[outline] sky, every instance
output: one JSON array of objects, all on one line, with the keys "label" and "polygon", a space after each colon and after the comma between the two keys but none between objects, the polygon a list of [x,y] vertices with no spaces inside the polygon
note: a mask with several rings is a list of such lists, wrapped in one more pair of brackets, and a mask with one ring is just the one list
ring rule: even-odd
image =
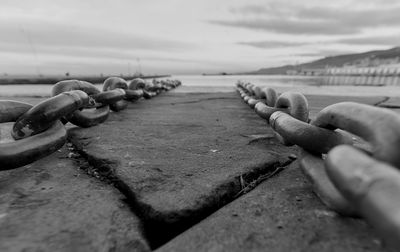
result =
[{"label": "sky", "polygon": [[145,0],[34,0],[0,0],[0,75],[7,74],[48,75],[69,73],[73,75],[92,74],[132,74],[139,71],[145,74],[193,74],[227,72],[243,72],[256,70],[260,68],[302,63],[327,56],[391,48],[400,45],[400,0],[307,0],[302,1],[288,0]]}]

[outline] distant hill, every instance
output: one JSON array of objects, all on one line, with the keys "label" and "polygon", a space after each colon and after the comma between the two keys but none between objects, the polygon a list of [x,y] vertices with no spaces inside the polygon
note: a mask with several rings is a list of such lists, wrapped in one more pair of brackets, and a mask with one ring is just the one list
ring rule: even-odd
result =
[{"label": "distant hill", "polygon": [[297,65],[287,65],[278,67],[266,68],[262,68],[256,71],[247,74],[285,74],[288,70],[311,69],[322,69],[326,67],[340,67],[353,65],[362,66],[374,66],[382,64],[395,63],[400,63],[400,47],[396,47],[391,49],[385,50],[378,50],[355,54],[350,54],[326,57],[315,61],[310,62]]}]

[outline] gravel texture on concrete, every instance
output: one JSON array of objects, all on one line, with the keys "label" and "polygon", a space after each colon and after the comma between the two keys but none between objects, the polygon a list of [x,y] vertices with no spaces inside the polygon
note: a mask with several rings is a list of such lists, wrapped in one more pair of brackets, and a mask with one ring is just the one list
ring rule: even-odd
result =
[{"label": "gravel texture on concrete", "polygon": [[149,251],[149,247],[140,230],[140,220],[132,213],[127,204],[122,201],[123,195],[112,186],[87,175],[85,171],[84,162],[80,165],[68,156],[69,152],[65,146],[59,151],[32,164],[17,169],[0,172],[0,251]]}]

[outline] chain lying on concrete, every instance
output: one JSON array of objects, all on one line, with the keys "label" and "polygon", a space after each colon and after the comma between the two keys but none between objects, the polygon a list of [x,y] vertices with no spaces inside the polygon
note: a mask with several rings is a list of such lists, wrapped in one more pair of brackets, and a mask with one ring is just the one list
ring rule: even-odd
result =
[{"label": "chain lying on concrete", "polygon": [[250,83],[237,82],[237,89],[243,100],[268,122],[275,133],[279,141],[286,145],[297,145],[302,148],[300,162],[300,166],[313,187],[314,191],[329,208],[343,215],[364,217],[370,224],[376,228],[385,240],[400,250],[400,170],[400,156],[398,152],[400,148],[400,116],[394,112],[387,109],[351,102],[343,102],[331,105],[321,110],[310,123],[308,116],[308,107],[306,98],[299,93],[286,92],[277,97],[276,92],[271,88],[262,89]]},{"label": "chain lying on concrete", "polygon": [[33,105],[16,101],[0,100],[0,123],[10,122],[14,122],[11,134],[15,141],[0,144],[0,170],[8,170],[26,165],[51,154],[59,149],[65,144],[67,137],[67,131],[63,124],[69,122],[81,127],[90,127],[104,122],[108,117],[111,109],[116,112],[125,109],[128,105],[128,101],[133,102],[137,101],[143,97],[149,99],[159,94],[164,91],[168,91],[181,85],[181,82],[177,80],[153,80],[152,84],[138,78],[133,80],[129,84],[124,79],[116,77],[110,77],[104,81],[102,92],[89,82],[77,80],[69,80],[61,81],[55,84],[52,89],[52,97],[45,100],[34,106]]}]

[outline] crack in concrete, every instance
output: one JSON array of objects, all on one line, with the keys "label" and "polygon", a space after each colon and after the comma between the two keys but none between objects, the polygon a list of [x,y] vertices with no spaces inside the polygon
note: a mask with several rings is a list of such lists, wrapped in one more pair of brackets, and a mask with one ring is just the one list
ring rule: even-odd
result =
[{"label": "crack in concrete", "polygon": [[377,102],[374,104],[372,105],[375,106],[379,106],[383,103],[388,101],[391,97],[387,96],[385,96],[382,100]]},{"label": "crack in concrete", "polygon": [[112,160],[105,159],[100,155],[90,155],[78,142],[71,142],[75,150],[84,161],[96,171],[87,173],[101,180],[112,185],[117,189],[127,198],[126,202],[129,206],[132,212],[138,216],[142,222],[142,230],[145,237],[151,248],[155,249],[159,247],[180,234],[203,220],[210,215],[234,200],[256,188],[262,182],[280,172],[285,167],[289,165],[294,160],[290,160],[283,162],[277,161],[269,165],[264,164],[252,167],[250,171],[233,177],[221,182],[212,192],[203,198],[195,208],[187,209],[181,209],[180,211],[167,213],[160,213],[150,205],[140,200],[135,193],[115,172],[115,167],[119,164]]},{"label": "crack in concrete", "polygon": [[246,183],[243,179],[244,178],[240,177],[240,181],[243,189],[236,194],[235,197],[236,198],[237,198],[249,192],[254,189],[260,184],[266,180],[274,176],[285,169],[285,167],[277,167],[277,169],[268,174],[262,175],[252,181],[248,182],[247,186]]},{"label": "crack in concrete", "polygon": [[[376,105],[379,107],[391,109],[398,109],[400,108],[400,104],[390,104],[390,101],[391,97],[388,97],[388,99]],[[383,104],[388,101],[389,101],[389,104]]]},{"label": "crack in concrete", "polygon": [[[372,105],[384,108],[393,109],[398,109],[400,108],[400,104],[390,104],[390,100],[394,97],[385,97],[383,100],[378,102]],[[389,101],[389,104],[385,104],[385,103]]]}]

